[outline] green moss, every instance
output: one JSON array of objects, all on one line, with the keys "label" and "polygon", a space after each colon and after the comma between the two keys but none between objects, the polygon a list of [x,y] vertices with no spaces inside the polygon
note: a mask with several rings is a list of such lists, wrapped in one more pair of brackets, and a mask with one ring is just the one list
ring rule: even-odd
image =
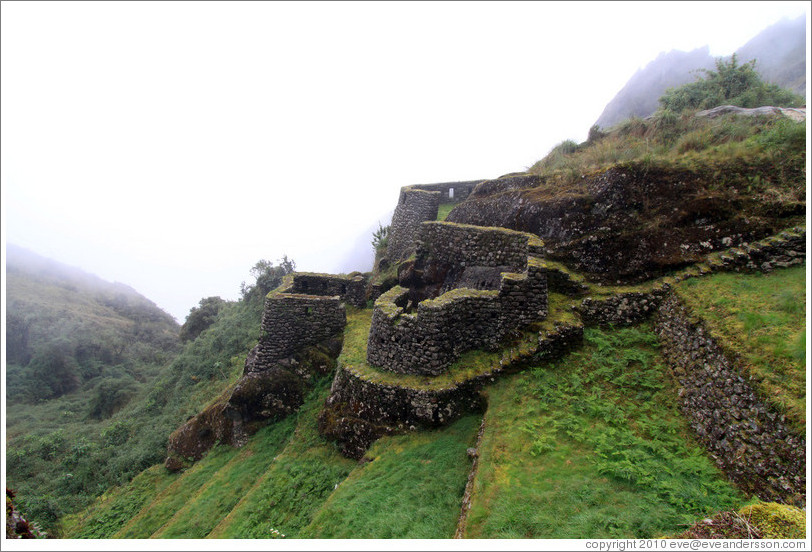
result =
[{"label": "green moss", "polygon": [[495,300],[498,296],[498,291],[492,290],[480,290],[464,288],[458,288],[447,292],[434,299],[424,301],[420,303],[421,308],[430,309],[438,309],[453,302],[469,298],[475,298]]},{"label": "green moss", "polygon": [[744,507],[738,513],[762,532],[763,538],[770,539],[806,539],[806,517],[804,511],[796,507],[775,503],[759,503],[754,505]]},{"label": "green moss", "polygon": [[483,226],[449,222],[441,221],[427,221],[422,223],[424,225],[439,225],[472,231],[473,232],[479,234],[492,232],[506,236],[521,236],[526,238],[528,246],[539,247],[543,247],[544,243],[539,237],[534,234],[509,229],[501,227]]}]

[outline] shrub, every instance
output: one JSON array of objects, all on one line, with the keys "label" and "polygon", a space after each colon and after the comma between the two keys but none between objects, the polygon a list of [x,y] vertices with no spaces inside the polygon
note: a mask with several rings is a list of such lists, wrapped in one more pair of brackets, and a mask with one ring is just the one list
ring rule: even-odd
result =
[{"label": "shrub", "polygon": [[721,105],[732,105],[748,108],[770,105],[796,107],[803,103],[803,98],[776,85],[764,82],[755,70],[756,59],[739,66],[735,53],[728,62],[721,58],[716,59],[716,70],[699,70],[706,76],[696,81],[677,88],[669,88],[659,101],[662,110],[670,110],[676,113],[691,110],[707,109]]},{"label": "shrub", "polygon": [[390,228],[390,224],[384,227],[379,223],[379,229],[373,233],[372,245],[375,251],[376,255],[382,254],[387,249],[388,245],[388,240]]}]

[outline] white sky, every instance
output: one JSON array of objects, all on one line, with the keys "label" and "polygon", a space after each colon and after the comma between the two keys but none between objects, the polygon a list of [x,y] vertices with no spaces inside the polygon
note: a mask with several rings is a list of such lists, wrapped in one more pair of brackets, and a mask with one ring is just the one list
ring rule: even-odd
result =
[{"label": "white sky", "polygon": [[495,177],[529,167],[563,139],[582,140],[607,104],[635,72],[664,51],[710,46],[711,55],[728,55],[780,18],[808,14],[809,2],[449,3],[177,2],[3,2],[0,33],[3,240],[133,287],[183,322],[188,311],[207,295],[237,299],[240,281],[252,281],[248,271],[258,259],[294,258],[300,271],[371,270],[371,266],[347,267],[344,261],[359,241],[370,243],[369,228],[388,221],[402,185]]}]

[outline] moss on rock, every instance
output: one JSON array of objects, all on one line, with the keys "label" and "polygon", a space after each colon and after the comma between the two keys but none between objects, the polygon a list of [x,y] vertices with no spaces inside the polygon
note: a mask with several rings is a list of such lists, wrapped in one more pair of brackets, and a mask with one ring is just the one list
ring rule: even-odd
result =
[{"label": "moss on rock", "polygon": [[764,502],[745,507],[739,511],[740,515],[757,527],[765,538],[772,539],[804,539],[806,535],[806,521],[804,511],[796,507],[772,502],[768,503]]}]

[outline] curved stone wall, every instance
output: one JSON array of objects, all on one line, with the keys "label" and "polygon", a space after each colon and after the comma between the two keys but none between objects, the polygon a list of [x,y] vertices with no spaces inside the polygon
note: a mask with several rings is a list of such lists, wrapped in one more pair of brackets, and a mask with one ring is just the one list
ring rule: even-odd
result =
[{"label": "curved stone wall", "polygon": [[427,222],[422,225],[417,259],[427,259],[426,264],[443,265],[454,267],[505,267],[522,271],[501,273],[498,290],[454,289],[432,299],[420,302],[415,313],[407,313],[405,309],[410,290],[396,286],[376,300],[368,342],[367,359],[369,364],[397,373],[428,375],[439,375],[464,352],[473,349],[493,350],[509,331],[545,317],[547,313],[547,292],[546,269],[541,260],[534,256],[543,245],[537,237],[509,230],[469,226],[438,222]]},{"label": "curved stone wall", "polygon": [[743,489],[763,500],[805,505],[806,444],[804,436],[795,434],[787,427],[782,416],[769,409],[737,369],[737,359],[727,355],[701,321],[693,316],[674,294],[669,294],[663,301],[656,316],[655,327],[663,345],[664,355],[682,388],[680,392],[682,408],[700,440],[711,453],[718,466]]},{"label": "curved stone wall", "polygon": [[482,408],[484,403],[480,393],[482,387],[495,381],[500,375],[563,356],[581,344],[583,337],[583,327],[577,317],[570,316],[566,320],[544,321],[536,338],[530,340],[528,347],[518,346],[477,374],[461,380],[451,379],[446,384],[438,386],[431,379],[417,386],[376,381],[368,366],[364,369],[343,365],[339,366],[331,388],[331,392],[319,417],[319,430],[322,435],[337,442],[343,454],[352,458],[360,459],[368,447],[381,436],[425,427],[434,427],[451,422],[466,412]]}]

